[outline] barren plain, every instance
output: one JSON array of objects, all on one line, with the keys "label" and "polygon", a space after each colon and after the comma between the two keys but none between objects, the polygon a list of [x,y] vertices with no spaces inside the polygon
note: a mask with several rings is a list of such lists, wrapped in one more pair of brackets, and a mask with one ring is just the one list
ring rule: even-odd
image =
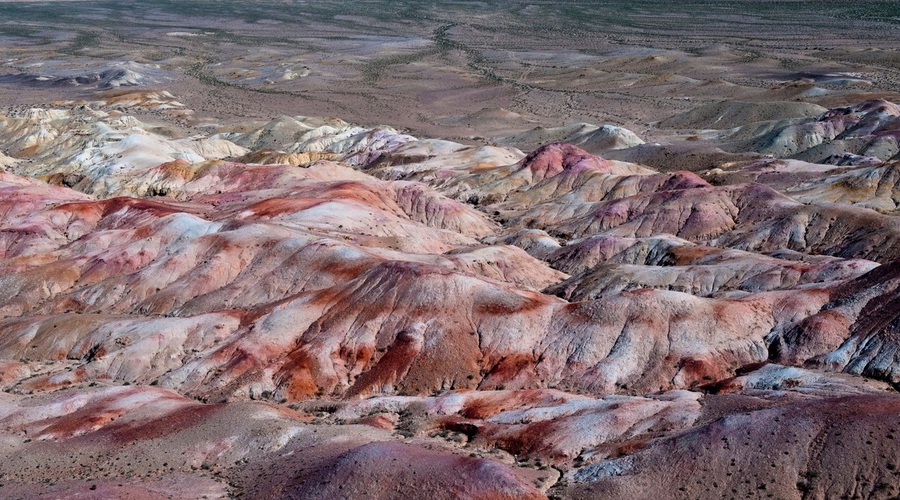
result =
[{"label": "barren plain", "polygon": [[900,492],[900,125],[900,7],[893,1],[574,2],[0,1],[0,498],[895,498]]}]

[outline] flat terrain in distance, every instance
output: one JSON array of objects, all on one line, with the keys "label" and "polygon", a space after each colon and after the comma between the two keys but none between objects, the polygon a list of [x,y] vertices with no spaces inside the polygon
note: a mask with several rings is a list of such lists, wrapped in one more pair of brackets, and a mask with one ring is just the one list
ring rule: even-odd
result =
[{"label": "flat terrain in distance", "polygon": [[197,1],[152,0],[139,2],[0,2],[0,43],[3,47],[1,98],[6,103],[35,104],[36,95],[48,100],[86,88],[33,82],[36,92],[21,92],[21,75],[66,76],[101,70],[112,61],[135,61],[200,115],[229,121],[286,115],[335,116],[364,125],[389,124],[422,135],[461,139],[498,136],[537,125],[554,126],[572,122],[609,123],[624,126],[654,139],[653,123],[707,101],[784,99],[767,91],[779,83],[808,79],[830,92],[803,98],[828,107],[874,97],[892,98],[900,89],[900,9],[895,2],[708,1],[480,2],[370,1],[357,2]]}]

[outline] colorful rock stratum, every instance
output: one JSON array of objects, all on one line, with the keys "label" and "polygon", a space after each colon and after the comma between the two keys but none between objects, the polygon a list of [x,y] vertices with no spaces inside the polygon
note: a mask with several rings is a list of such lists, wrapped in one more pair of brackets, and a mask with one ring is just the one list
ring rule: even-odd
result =
[{"label": "colorful rock stratum", "polygon": [[[890,498],[900,496],[900,105],[854,81],[816,85],[808,78],[760,89],[753,99],[706,100],[654,124],[651,132],[584,123],[504,129],[489,137],[427,138],[414,130],[354,125],[340,119],[288,115],[266,120],[212,120],[184,104],[162,70],[129,61],[88,76],[50,79],[19,72],[12,84],[41,89],[92,84],[80,97],[6,109],[0,121],[0,498],[242,498],[389,499]],[[661,56],[629,56],[635,72],[669,62]],[[520,120],[521,114],[486,108],[479,120]],[[720,48],[698,51],[698,57],[727,57]],[[447,42],[441,55],[450,58],[464,50]]]}]

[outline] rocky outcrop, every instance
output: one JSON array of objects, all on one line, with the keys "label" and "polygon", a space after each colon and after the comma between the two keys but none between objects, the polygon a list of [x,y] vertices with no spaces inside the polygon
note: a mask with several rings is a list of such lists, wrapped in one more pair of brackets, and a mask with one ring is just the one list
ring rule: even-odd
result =
[{"label": "rocky outcrop", "polygon": [[893,262],[879,267],[856,280],[851,281],[836,289],[832,298],[818,313],[805,319],[773,340],[773,358],[785,362],[798,363],[880,379],[895,385],[900,381],[900,374],[896,367],[897,352],[900,345],[897,329],[898,324],[895,303],[898,291],[898,262]]},{"label": "rocky outcrop", "polygon": [[[875,158],[881,161],[888,160],[898,154],[897,131],[900,109],[892,102],[881,100],[872,100],[845,107],[830,109],[811,119],[799,120],[794,123],[776,124],[767,130],[754,130],[752,139],[738,141],[729,147],[751,150],[780,157],[789,157],[817,163],[838,162],[848,154]],[[737,135],[747,135],[747,131],[740,131]]]},{"label": "rocky outcrop", "polygon": [[[571,484],[564,490],[566,496],[579,497],[614,495],[637,497],[664,496],[674,498],[729,496],[752,498],[774,496],[797,498],[851,495],[889,496],[896,493],[897,450],[893,444],[899,424],[897,416],[899,400],[896,396],[866,395],[796,401],[727,416],[673,437],[661,440],[635,454],[585,467],[570,475]],[[854,463],[852,468],[838,467],[840,463]]]}]

